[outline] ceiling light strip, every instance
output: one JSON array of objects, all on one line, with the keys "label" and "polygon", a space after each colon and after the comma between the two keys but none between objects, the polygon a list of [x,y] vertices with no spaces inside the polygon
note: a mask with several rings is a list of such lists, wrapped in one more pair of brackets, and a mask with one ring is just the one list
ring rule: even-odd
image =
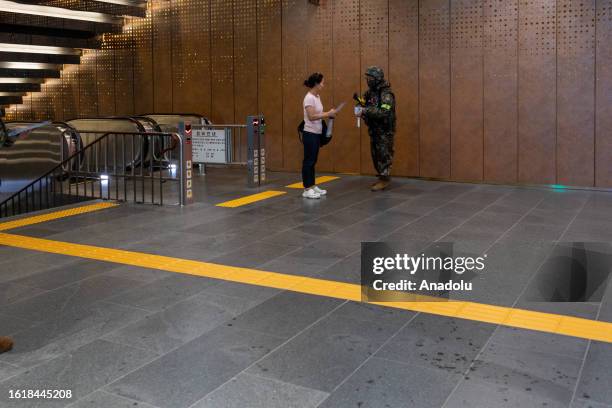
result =
[{"label": "ceiling light strip", "polygon": [[22,44],[4,43],[0,43],[0,52],[30,53],[37,54],[71,55],[81,55],[80,51],[72,48],[49,46],[45,46]]},{"label": "ceiling light strip", "polygon": [[57,64],[43,63],[19,62],[0,62],[0,68],[7,69],[16,69],[39,70],[59,70],[62,66]]},{"label": "ceiling light strip", "polygon": [[7,12],[33,15],[67,19],[101,23],[118,24],[122,24],[122,19],[106,14],[101,13],[75,10],[53,7],[37,5],[24,4],[6,0],[0,0],[0,9]]},{"label": "ceiling light strip", "polygon": [[25,83],[40,84],[44,83],[44,79],[38,78],[12,78],[0,77],[0,84],[23,84]]}]

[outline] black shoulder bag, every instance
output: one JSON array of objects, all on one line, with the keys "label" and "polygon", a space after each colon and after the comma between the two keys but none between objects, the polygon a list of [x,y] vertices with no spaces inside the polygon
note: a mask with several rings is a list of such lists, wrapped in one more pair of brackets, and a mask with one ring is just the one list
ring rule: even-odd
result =
[{"label": "black shoulder bag", "polygon": [[[322,133],[320,137],[320,146],[324,146],[328,144],[331,140],[333,136],[327,137],[327,124],[325,120],[322,120]],[[303,120],[299,125],[297,129],[298,135],[300,140],[303,144],[303,135],[305,123]]]}]

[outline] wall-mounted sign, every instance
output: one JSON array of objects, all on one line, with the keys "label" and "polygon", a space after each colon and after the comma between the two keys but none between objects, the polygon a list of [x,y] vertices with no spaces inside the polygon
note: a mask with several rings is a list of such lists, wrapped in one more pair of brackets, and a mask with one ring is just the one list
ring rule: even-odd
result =
[{"label": "wall-mounted sign", "polygon": [[225,164],[230,162],[231,154],[231,137],[230,132],[223,129],[202,128],[193,130],[193,162],[198,163]]}]

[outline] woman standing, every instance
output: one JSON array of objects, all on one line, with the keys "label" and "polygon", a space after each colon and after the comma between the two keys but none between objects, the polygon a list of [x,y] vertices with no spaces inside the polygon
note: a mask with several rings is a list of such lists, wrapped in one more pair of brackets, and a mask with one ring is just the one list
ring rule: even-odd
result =
[{"label": "woman standing", "polygon": [[320,93],[324,86],[324,79],[322,73],[313,73],[308,79],[304,81],[304,85],[309,88],[303,102],[304,116],[304,129],[303,134],[304,156],[302,170],[302,176],[304,189],[303,198],[317,199],[326,194],[326,190],[321,189],[315,185],[315,166],[317,161],[320,144],[320,140],[323,130],[322,119],[333,118],[337,112],[333,109],[327,112],[323,112],[323,107],[320,97]]}]

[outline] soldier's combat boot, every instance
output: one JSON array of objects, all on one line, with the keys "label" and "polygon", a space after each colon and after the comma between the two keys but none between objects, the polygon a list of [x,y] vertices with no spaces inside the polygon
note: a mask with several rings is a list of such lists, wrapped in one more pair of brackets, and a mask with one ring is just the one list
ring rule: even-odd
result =
[{"label": "soldier's combat boot", "polygon": [[377,182],[371,187],[371,191],[381,191],[385,189],[390,183],[390,177],[386,176],[380,176],[378,182]]},{"label": "soldier's combat boot", "polygon": [[13,346],[13,341],[10,337],[0,336],[0,354],[5,352],[11,350]]}]

